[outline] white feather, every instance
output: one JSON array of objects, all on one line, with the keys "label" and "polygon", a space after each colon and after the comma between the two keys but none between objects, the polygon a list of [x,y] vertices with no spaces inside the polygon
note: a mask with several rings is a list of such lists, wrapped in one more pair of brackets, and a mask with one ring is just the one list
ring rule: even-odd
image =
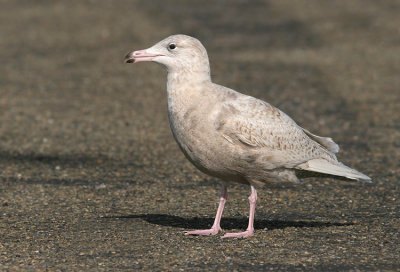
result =
[{"label": "white feather", "polygon": [[338,161],[336,165],[323,159],[314,159],[309,161],[308,161],[297,166],[296,168],[299,169],[316,172],[345,177],[347,178],[369,183],[371,182],[371,178],[351,168],[346,166],[339,162]]},{"label": "white feather", "polygon": [[309,137],[323,146],[328,150],[333,153],[335,153],[335,154],[339,152],[339,146],[334,142],[332,138],[328,137],[324,137],[318,136],[303,128],[303,130]]}]

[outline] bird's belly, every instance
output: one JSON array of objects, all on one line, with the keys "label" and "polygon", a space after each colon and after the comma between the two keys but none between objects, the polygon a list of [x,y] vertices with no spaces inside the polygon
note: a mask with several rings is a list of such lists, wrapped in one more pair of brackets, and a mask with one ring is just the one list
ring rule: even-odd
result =
[{"label": "bird's belly", "polygon": [[211,129],[214,125],[207,124],[207,120],[202,120],[189,122],[186,120],[183,122],[175,117],[171,118],[170,115],[170,124],[173,135],[178,145],[188,160],[200,170],[209,175],[221,178],[225,180],[239,180],[239,177],[225,166],[225,163],[230,155],[224,153],[224,148],[218,144],[215,138],[215,131]]}]

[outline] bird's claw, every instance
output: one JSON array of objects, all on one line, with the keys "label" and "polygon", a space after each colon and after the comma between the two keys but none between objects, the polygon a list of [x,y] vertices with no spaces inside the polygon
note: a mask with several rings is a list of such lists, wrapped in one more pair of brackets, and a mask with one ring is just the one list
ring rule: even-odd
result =
[{"label": "bird's claw", "polygon": [[244,238],[249,237],[254,235],[254,231],[252,230],[246,230],[245,232],[233,233],[227,233],[223,236],[220,238]]},{"label": "bird's claw", "polygon": [[187,235],[204,236],[212,235],[216,235],[219,231],[221,229],[214,228],[210,228],[212,229],[200,230],[188,231],[184,231],[184,234]]}]

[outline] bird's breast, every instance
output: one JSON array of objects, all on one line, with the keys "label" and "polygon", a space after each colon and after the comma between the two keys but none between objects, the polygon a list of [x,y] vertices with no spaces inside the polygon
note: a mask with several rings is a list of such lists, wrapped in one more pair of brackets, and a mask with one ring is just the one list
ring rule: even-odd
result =
[{"label": "bird's breast", "polygon": [[194,165],[204,172],[208,172],[212,170],[215,158],[214,147],[214,126],[210,117],[210,112],[212,112],[212,101],[207,101],[207,97],[203,97],[198,93],[192,93],[189,91],[183,93],[168,91],[168,114],[170,125],[174,138],[185,155]]},{"label": "bird's breast", "polygon": [[203,126],[204,128],[204,123],[207,122],[206,117],[202,120],[201,116],[205,115],[204,111],[201,106],[198,102],[193,101],[193,99],[185,99],[185,97],[179,97],[176,93],[168,94],[168,115],[172,132],[176,140],[184,152],[190,152],[202,137],[199,131]]}]

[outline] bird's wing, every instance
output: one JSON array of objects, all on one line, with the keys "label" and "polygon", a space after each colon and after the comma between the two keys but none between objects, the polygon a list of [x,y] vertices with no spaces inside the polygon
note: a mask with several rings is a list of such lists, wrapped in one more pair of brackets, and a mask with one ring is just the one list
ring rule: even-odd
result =
[{"label": "bird's wing", "polygon": [[360,172],[345,165],[340,162],[333,164],[323,159],[312,159],[295,167],[298,169],[317,172],[333,175],[346,177],[347,178],[369,183],[371,182],[371,178]]},{"label": "bird's wing", "polygon": [[216,119],[216,129],[225,139],[231,143],[241,147],[243,153],[250,152],[261,154],[256,150],[263,149],[263,153],[268,154],[267,159],[270,167],[284,167],[291,168],[312,159],[321,158],[334,162],[338,160],[329,150],[323,142],[328,140],[322,137],[316,136],[304,130],[299,126],[287,115],[278,109],[263,101],[247,96],[238,99],[232,100],[222,103],[218,111],[218,115]]}]

